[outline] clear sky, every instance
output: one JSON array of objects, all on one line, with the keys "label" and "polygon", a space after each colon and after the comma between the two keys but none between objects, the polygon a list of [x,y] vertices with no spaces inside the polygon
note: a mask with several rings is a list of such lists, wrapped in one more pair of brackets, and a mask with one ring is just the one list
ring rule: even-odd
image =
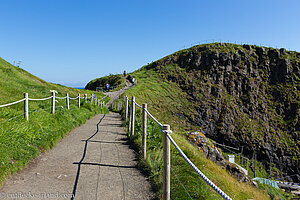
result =
[{"label": "clear sky", "polygon": [[21,67],[44,80],[69,86],[83,86],[92,79],[114,73],[122,73],[124,69],[128,71],[133,71],[150,62],[154,61],[181,49],[195,43],[203,43],[216,41],[246,43],[277,47],[282,47],[293,50],[300,51],[300,0],[163,0],[104,0],[0,0],[0,57],[11,63],[21,61]]}]

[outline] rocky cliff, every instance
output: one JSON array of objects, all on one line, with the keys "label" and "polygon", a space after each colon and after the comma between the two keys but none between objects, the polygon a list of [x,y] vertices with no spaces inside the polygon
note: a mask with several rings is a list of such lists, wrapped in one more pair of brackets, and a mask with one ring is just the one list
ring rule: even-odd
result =
[{"label": "rocky cliff", "polygon": [[273,177],[300,182],[300,171],[299,167],[300,149],[299,119],[300,109],[299,89],[300,73],[300,53],[278,49],[268,48],[251,45],[241,45],[218,43],[212,44],[201,45],[177,52],[142,68],[141,70],[155,70],[164,79],[177,83],[189,96],[188,100],[192,102],[194,113],[185,114],[186,121],[195,126],[200,126],[207,136],[219,142],[238,147],[243,147],[244,154],[251,158],[256,154],[258,160],[262,162],[265,168],[269,169],[270,165],[275,166],[279,171],[273,170]]}]

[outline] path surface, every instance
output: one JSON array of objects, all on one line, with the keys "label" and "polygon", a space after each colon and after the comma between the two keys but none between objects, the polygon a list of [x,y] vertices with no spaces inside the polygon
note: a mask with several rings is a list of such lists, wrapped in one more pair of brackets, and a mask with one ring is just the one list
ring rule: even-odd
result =
[{"label": "path surface", "polygon": [[[120,114],[112,113],[104,115],[100,114],[89,120],[83,125],[74,129],[69,135],[56,145],[54,149],[40,156],[29,164],[29,166],[21,172],[8,179],[0,191],[0,199],[21,199],[19,198],[8,198],[12,195],[20,198],[23,194],[23,199],[41,199],[48,195],[48,198],[53,197],[52,199],[72,199],[72,195],[76,195],[74,199],[86,200],[95,199],[107,200],[130,199],[154,199],[154,194],[151,190],[150,184],[137,168],[136,156],[133,150],[129,148],[125,131],[121,124]],[[112,97],[116,97],[111,92]],[[25,194],[29,198],[24,198]]]}]

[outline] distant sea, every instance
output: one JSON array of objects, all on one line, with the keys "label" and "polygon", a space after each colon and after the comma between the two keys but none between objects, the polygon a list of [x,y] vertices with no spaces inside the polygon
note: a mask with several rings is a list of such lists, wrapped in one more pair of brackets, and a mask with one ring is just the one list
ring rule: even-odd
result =
[{"label": "distant sea", "polygon": [[86,89],[83,87],[74,87],[72,88],[79,89]]}]

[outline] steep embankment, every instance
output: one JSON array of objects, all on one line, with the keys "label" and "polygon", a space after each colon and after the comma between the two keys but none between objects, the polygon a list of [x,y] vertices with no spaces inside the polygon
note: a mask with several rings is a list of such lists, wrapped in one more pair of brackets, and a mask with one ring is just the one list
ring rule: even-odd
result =
[{"label": "steep embankment", "polygon": [[[89,103],[85,103],[81,100],[81,109],[78,108],[78,100],[70,100],[70,110],[66,110],[66,99],[56,101],[56,113],[51,115],[51,99],[44,101],[29,101],[29,122],[26,122],[23,115],[24,111],[24,103],[22,102],[8,107],[0,108],[0,186],[6,177],[23,168],[29,161],[37,156],[41,152],[53,147],[57,141],[58,141],[73,128],[85,122],[84,121],[102,110]],[[87,93],[91,96],[91,92],[70,88],[60,85],[49,83],[34,76],[22,69],[12,65],[0,58],[0,105],[17,101],[24,98],[24,92],[28,93],[30,98],[38,99],[48,97],[52,95],[51,90],[55,90],[59,93],[55,94],[63,98],[68,92],[71,97],[75,97],[80,93]],[[97,93],[98,98],[105,95]],[[7,121],[13,117],[14,119]]]},{"label": "steep embankment", "polygon": [[[243,147],[243,154],[250,158],[256,154],[258,159],[267,170],[272,166],[272,177],[299,182],[300,178],[299,159],[300,152],[299,133],[299,107],[300,53],[277,49],[245,45],[215,43],[196,46],[173,54],[146,66],[134,73],[139,82],[148,81],[148,85],[142,87],[151,87],[152,83],[147,78],[147,74],[153,74],[161,80],[162,84],[166,83],[166,87],[172,86],[167,90],[175,90],[167,100],[174,100],[166,104],[164,99],[159,99],[160,95],[157,91],[157,99],[153,100],[153,104],[171,116],[175,126],[177,121],[186,123],[185,128],[198,127],[209,137],[217,141],[232,146]],[[140,98],[147,99],[147,94],[140,94]],[[154,102],[158,99],[161,104]]]}]

